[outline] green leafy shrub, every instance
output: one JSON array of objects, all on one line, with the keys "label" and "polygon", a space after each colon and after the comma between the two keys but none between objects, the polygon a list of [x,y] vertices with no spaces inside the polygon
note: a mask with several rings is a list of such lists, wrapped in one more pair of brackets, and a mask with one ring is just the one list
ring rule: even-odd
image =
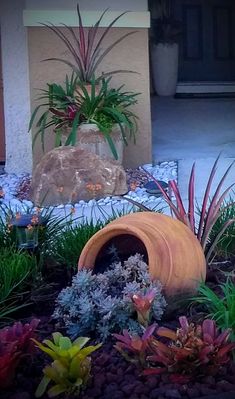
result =
[{"label": "green leafy shrub", "polygon": [[39,320],[33,319],[30,323],[24,325],[20,322],[16,322],[13,326],[4,328],[0,330],[0,388],[6,388],[10,386],[14,378],[16,369],[19,365],[20,361],[30,354],[31,354],[34,348],[31,339],[36,337],[35,330],[39,324]]},{"label": "green leafy shrub", "polygon": [[201,284],[199,287],[199,291],[198,296],[194,297],[193,300],[206,306],[209,317],[215,320],[218,326],[223,330],[230,328],[232,331],[232,338],[235,339],[235,285],[232,279],[228,277],[227,281],[219,286],[221,288],[222,296],[217,295],[214,291],[205,284]]},{"label": "green leafy shrub", "polygon": [[142,329],[137,320],[136,310],[132,300],[133,295],[143,296],[149,289],[154,295],[154,300],[152,300],[150,313],[148,316],[149,323],[153,319],[160,319],[163,313],[166,303],[161,291],[162,289],[161,284],[157,281],[153,281],[148,271],[148,266],[143,261],[140,255],[130,256],[123,264],[120,262],[112,264],[104,273],[92,274],[92,271],[84,269],[79,271],[73,279],[71,286],[62,290],[58,297],[54,317],[65,325],[69,334],[73,337],[93,332],[104,341],[112,332],[119,332],[126,327],[132,331],[141,331]]},{"label": "green leafy shrub", "polygon": [[31,256],[27,253],[13,248],[2,248],[0,251],[0,319],[5,317],[19,308],[26,305],[28,303],[21,304],[23,294],[27,291],[31,290],[32,283],[36,277],[37,273],[37,265],[36,258]]},{"label": "green leafy shrub", "polygon": [[72,342],[68,337],[64,337],[61,333],[57,332],[52,334],[54,340],[44,340],[43,344],[33,339],[33,340],[39,348],[53,359],[52,363],[43,369],[44,376],[37,389],[35,396],[40,398],[45,392],[49,384],[53,383],[54,384],[48,391],[48,396],[53,397],[64,393],[69,395],[74,394],[78,395],[80,391],[87,383],[90,376],[91,364],[91,359],[89,355],[99,348],[100,348],[101,344],[84,347],[89,340],[89,338],[81,337]]},{"label": "green leafy shrub", "polygon": [[53,257],[58,263],[65,265],[69,268],[76,270],[79,257],[85,245],[92,236],[101,229],[104,225],[100,222],[96,224],[92,222],[85,222],[80,225],[76,226],[72,226],[68,225],[58,237],[54,240],[52,249]]}]

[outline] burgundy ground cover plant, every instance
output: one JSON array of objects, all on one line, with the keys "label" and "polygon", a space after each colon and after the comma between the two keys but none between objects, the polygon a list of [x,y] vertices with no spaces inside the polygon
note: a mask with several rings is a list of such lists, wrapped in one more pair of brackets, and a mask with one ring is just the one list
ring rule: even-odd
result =
[{"label": "burgundy ground cover plant", "polygon": [[188,322],[187,318],[183,316],[179,318],[180,328],[174,331],[164,327],[158,328],[157,335],[167,340],[166,344],[155,339],[150,342],[152,354],[146,358],[151,363],[157,368],[151,367],[145,370],[143,374],[147,375],[158,374],[164,372],[168,372],[172,374],[171,379],[175,382],[183,382],[185,376],[185,381],[196,376],[213,375],[217,374],[221,366],[229,362],[231,358],[231,352],[235,347],[235,343],[228,343],[231,331],[229,328],[221,333],[219,333],[216,327],[215,321],[210,319],[205,319],[201,325],[197,325]]},{"label": "burgundy ground cover plant", "polygon": [[[133,336],[125,330],[122,335],[114,334],[114,336],[118,341],[115,347],[126,359],[142,367],[145,376],[169,373],[171,381],[175,383],[186,383],[196,377],[208,375],[216,375],[222,366],[228,363],[231,359],[231,355],[232,351],[235,347],[235,343],[229,343],[230,329],[224,331],[219,333],[213,320],[207,319],[200,325],[190,324],[185,316],[179,317],[180,328],[175,331],[164,327],[159,327],[156,331],[156,324],[148,327],[142,337],[137,336]],[[157,339],[154,335],[155,330],[160,339]]]},{"label": "burgundy ground cover plant", "polygon": [[125,359],[133,363],[139,364],[143,367],[145,367],[147,363],[146,362],[147,355],[150,349],[150,343],[152,340],[154,331],[156,330],[157,324],[154,324],[146,328],[146,329],[141,337],[137,334],[131,335],[127,330],[123,330],[123,334],[112,334],[118,340],[114,347],[122,354]]},{"label": "burgundy ground cover plant", "polygon": [[36,337],[35,331],[40,321],[38,319],[34,319],[28,324],[24,324],[24,325],[20,322],[16,322],[10,327],[6,327],[0,330],[0,387],[5,388],[9,387],[12,382],[14,378],[16,369],[23,357],[31,355],[34,349],[34,345],[31,339]]}]

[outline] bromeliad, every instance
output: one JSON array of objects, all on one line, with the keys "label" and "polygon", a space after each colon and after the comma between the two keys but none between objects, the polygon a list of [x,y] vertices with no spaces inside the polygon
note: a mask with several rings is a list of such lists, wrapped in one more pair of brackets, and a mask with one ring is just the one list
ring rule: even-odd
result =
[{"label": "bromeliad", "polygon": [[156,292],[152,289],[153,290],[149,290],[144,293],[139,293],[132,295],[131,299],[132,299],[133,304],[138,316],[138,320],[141,325],[145,327],[147,327],[149,323],[150,319],[150,315],[152,304],[155,298],[156,294]]},{"label": "bromeliad", "polygon": [[56,332],[52,334],[54,340],[44,340],[43,343],[33,340],[39,348],[53,359],[52,363],[43,369],[44,376],[37,389],[35,396],[40,397],[44,394],[48,386],[51,382],[55,384],[48,390],[48,396],[53,397],[63,393],[70,394],[79,394],[80,390],[85,386],[90,376],[91,362],[90,354],[99,348],[100,348],[101,344],[84,347],[89,340],[89,338],[81,337],[72,342],[68,337],[64,337],[61,333]]}]

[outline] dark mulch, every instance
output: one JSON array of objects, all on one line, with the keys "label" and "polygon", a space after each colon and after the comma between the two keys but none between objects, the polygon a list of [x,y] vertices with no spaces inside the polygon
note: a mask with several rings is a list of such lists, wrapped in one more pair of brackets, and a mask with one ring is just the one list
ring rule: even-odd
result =
[{"label": "dark mulch", "polygon": [[[192,398],[235,399],[235,367],[232,363],[226,367],[223,367],[217,377],[207,376],[197,381],[179,385],[171,382],[168,375],[144,377],[136,366],[125,361],[119,353],[113,348],[112,343],[109,342],[93,355],[92,373],[92,377],[85,391],[80,394],[80,399],[152,399],[190,399]],[[45,363],[45,359],[43,355],[39,354],[29,368],[24,365],[18,373],[14,386],[7,391],[0,393],[0,398],[5,399],[33,399],[35,390],[40,380],[42,375],[41,371]],[[46,324],[44,320],[41,327],[44,334],[52,331],[51,325]],[[43,395],[43,399],[47,399],[47,395]],[[69,397],[72,399],[76,397]]]}]

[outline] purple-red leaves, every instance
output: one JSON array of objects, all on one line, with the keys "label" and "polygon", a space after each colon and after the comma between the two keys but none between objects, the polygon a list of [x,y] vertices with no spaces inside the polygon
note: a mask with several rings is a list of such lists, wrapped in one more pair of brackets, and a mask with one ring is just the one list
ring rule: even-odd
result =
[{"label": "purple-red leaves", "polygon": [[[75,62],[71,62],[67,59],[55,58],[49,58],[43,61],[58,61],[70,66],[82,82],[87,83],[91,82],[94,77],[99,66],[108,53],[112,52],[112,49],[129,36],[137,32],[135,31],[127,32],[114,41],[104,49],[102,47],[104,39],[109,35],[110,30],[113,26],[126,12],[119,15],[110,22],[108,26],[104,29],[102,34],[98,38],[98,32],[100,24],[107,10],[103,12],[97,22],[91,28],[84,28],[81,14],[79,4],[77,4],[77,11],[79,26],[78,33],[71,27],[65,24],[61,24],[67,29],[65,35],[60,29],[51,23],[47,24],[41,24],[51,30],[63,43]],[[117,73],[128,72],[134,72],[127,70],[115,70],[104,73],[99,76],[96,76],[96,82],[101,80],[106,76],[110,76]]]},{"label": "purple-red leaves", "polygon": [[143,374],[147,376],[168,372],[172,382],[183,383],[187,382],[196,376],[213,375],[217,374],[221,366],[230,360],[232,351],[235,347],[235,343],[227,343],[230,335],[230,330],[219,333],[213,320],[205,319],[201,325],[196,325],[189,323],[186,317],[179,317],[180,328],[175,331],[164,327],[159,327],[156,332],[160,339],[153,336],[156,326],[150,326],[142,337],[137,336],[133,337],[125,330],[123,335],[114,335],[119,341],[115,347],[128,360],[139,364],[144,368]]},{"label": "purple-red leaves", "polygon": [[148,327],[147,327],[144,333],[141,337],[137,335],[132,335],[126,330],[123,331],[123,335],[119,334],[112,334],[118,341],[114,346],[127,360],[134,363],[138,363],[144,366],[146,359],[150,343],[153,338],[153,334],[157,326],[158,325],[154,324]]},{"label": "purple-red leaves", "polygon": [[221,366],[229,361],[231,352],[235,347],[233,343],[227,344],[230,333],[229,329],[220,334],[218,332],[214,321],[207,319],[203,321],[202,325],[189,324],[187,317],[180,317],[180,327],[176,332],[161,326],[157,331],[157,335],[168,340],[165,344],[154,339],[150,345],[152,353],[147,359],[155,367],[165,366],[169,372],[174,374],[175,376],[180,375],[191,377],[202,374],[216,374]]},{"label": "purple-red leaves", "polygon": [[[209,236],[213,227],[220,215],[220,208],[226,196],[235,184],[231,185],[221,193],[222,187],[230,171],[234,164],[234,162],[231,163],[220,180],[213,195],[211,195],[212,184],[215,176],[220,155],[219,154],[211,170],[205,190],[201,207],[199,211],[199,223],[197,224],[195,220],[196,211],[195,208],[195,164],[193,164],[188,185],[188,210],[186,210],[176,181],[169,181],[169,193],[166,192],[152,175],[144,169],[144,170],[155,183],[161,192],[173,215],[179,220],[185,224],[194,232],[201,244],[203,249],[206,253],[207,260],[209,260],[212,254],[216,244],[225,230],[230,224],[235,222],[233,219],[226,222],[208,247]],[[170,193],[173,193],[174,197],[171,197]]]},{"label": "purple-red leaves", "polygon": [[14,377],[16,368],[23,356],[31,353],[34,348],[31,338],[35,338],[35,330],[39,324],[39,320],[33,319],[30,323],[24,325],[20,322],[16,322],[13,326],[4,328],[0,330],[0,387],[3,388],[8,387],[11,383]]}]

